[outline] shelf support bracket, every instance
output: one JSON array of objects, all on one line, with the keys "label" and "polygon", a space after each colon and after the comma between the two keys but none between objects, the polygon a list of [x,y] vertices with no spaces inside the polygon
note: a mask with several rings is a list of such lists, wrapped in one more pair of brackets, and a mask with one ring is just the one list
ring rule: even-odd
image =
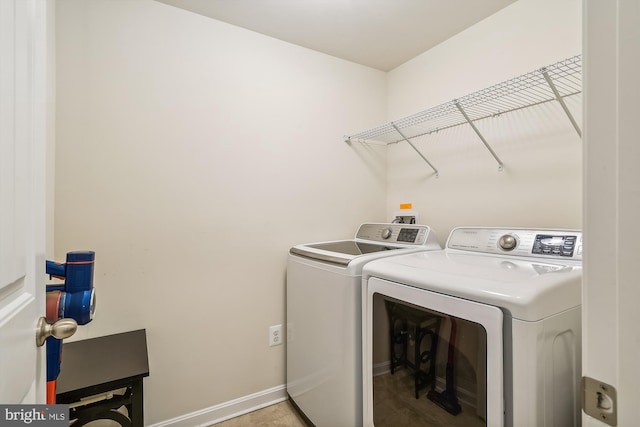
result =
[{"label": "shelf support bracket", "polygon": [[582,137],[581,130],[574,118],[556,87],[548,73],[545,67],[540,70],[540,71],[554,94],[557,100],[563,109],[568,118],[576,131],[581,139]]},{"label": "shelf support bracket", "polygon": [[497,155],[490,146],[483,136],[469,117],[461,106],[457,100],[453,100],[454,104],[460,112],[466,121],[477,135],[480,139],[487,149],[498,163],[498,170],[501,171],[503,170],[503,163]]},{"label": "shelf support bracket", "polygon": [[438,171],[429,161],[415,146],[399,129],[394,123],[391,123],[392,126],[401,137],[401,138],[409,144],[418,154],[430,167],[434,170],[436,178],[440,176]]}]

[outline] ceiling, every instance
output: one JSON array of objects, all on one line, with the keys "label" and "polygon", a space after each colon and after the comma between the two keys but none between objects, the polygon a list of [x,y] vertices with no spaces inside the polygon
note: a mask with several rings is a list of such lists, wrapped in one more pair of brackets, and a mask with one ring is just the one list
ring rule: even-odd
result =
[{"label": "ceiling", "polygon": [[516,1],[512,0],[156,0],[193,12],[288,42],[383,71],[391,70]]}]

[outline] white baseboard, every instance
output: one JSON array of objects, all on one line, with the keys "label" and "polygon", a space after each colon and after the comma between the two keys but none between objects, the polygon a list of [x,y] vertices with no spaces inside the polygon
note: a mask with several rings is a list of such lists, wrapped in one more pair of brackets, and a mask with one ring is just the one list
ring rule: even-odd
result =
[{"label": "white baseboard", "polygon": [[372,366],[372,373],[374,377],[377,376],[386,374],[390,372],[390,361],[385,361],[380,363],[379,363]]},{"label": "white baseboard", "polygon": [[271,405],[282,402],[288,399],[285,385],[281,385],[273,388],[262,391],[207,408],[158,423],[154,424],[148,427],[206,427]]}]

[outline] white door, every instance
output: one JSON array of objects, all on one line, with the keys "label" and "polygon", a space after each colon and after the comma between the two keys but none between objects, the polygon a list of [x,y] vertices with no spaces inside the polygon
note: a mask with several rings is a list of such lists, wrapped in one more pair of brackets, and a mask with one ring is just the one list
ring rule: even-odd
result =
[{"label": "white door", "polygon": [[[640,147],[638,134],[640,129],[640,3],[636,0],[584,0],[585,122],[584,138],[585,150],[585,239],[583,303],[583,375],[615,387],[617,394],[617,426],[637,426],[640,418],[640,367],[638,363],[640,352],[640,310],[638,306],[640,299],[640,228],[637,223],[640,216]],[[606,409],[594,417],[583,414],[583,425],[593,427],[606,426],[605,422],[613,422]],[[585,399],[598,399],[594,394],[587,394]]]},{"label": "white door", "polygon": [[44,314],[45,284],[45,186],[46,84],[46,0],[0,0],[0,394],[0,403],[44,403],[46,391],[45,360],[45,347],[37,348],[35,342],[36,321]]}]

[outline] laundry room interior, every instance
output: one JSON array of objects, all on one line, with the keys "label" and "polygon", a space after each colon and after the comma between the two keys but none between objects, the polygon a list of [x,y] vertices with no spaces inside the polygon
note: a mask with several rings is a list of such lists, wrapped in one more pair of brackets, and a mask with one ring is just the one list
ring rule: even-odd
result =
[{"label": "laundry room interior", "polygon": [[[352,238],[362,223],[389,223],[406,203],[418,216],[418,224],[428,225],[442,247],[456,226],[580,230],[584,229],[583,93],[565,97],[565,103],[546,102],[482,119],[473,126],[461,125],[386,144],[356,137],[363,132],[567,60],[580,62],[583,54],[583,0],[492,0],[494,11],[406,62],[387,69],[359,64],[236,26],[194,11],[198,2],[171,0],[57,0],[55,4],[55,120],[49,124],[55,135],[47,159],[47,259],[63,260],[68,251],[95,250],[96,316],[65,343],[145,328],[150,376],[144,379],[144,425],[153,426],[207,425],[287,399],[287,256],[296,244]],[[269,346],[270,326],[280,325],[285,336],[282,345]]]}]

